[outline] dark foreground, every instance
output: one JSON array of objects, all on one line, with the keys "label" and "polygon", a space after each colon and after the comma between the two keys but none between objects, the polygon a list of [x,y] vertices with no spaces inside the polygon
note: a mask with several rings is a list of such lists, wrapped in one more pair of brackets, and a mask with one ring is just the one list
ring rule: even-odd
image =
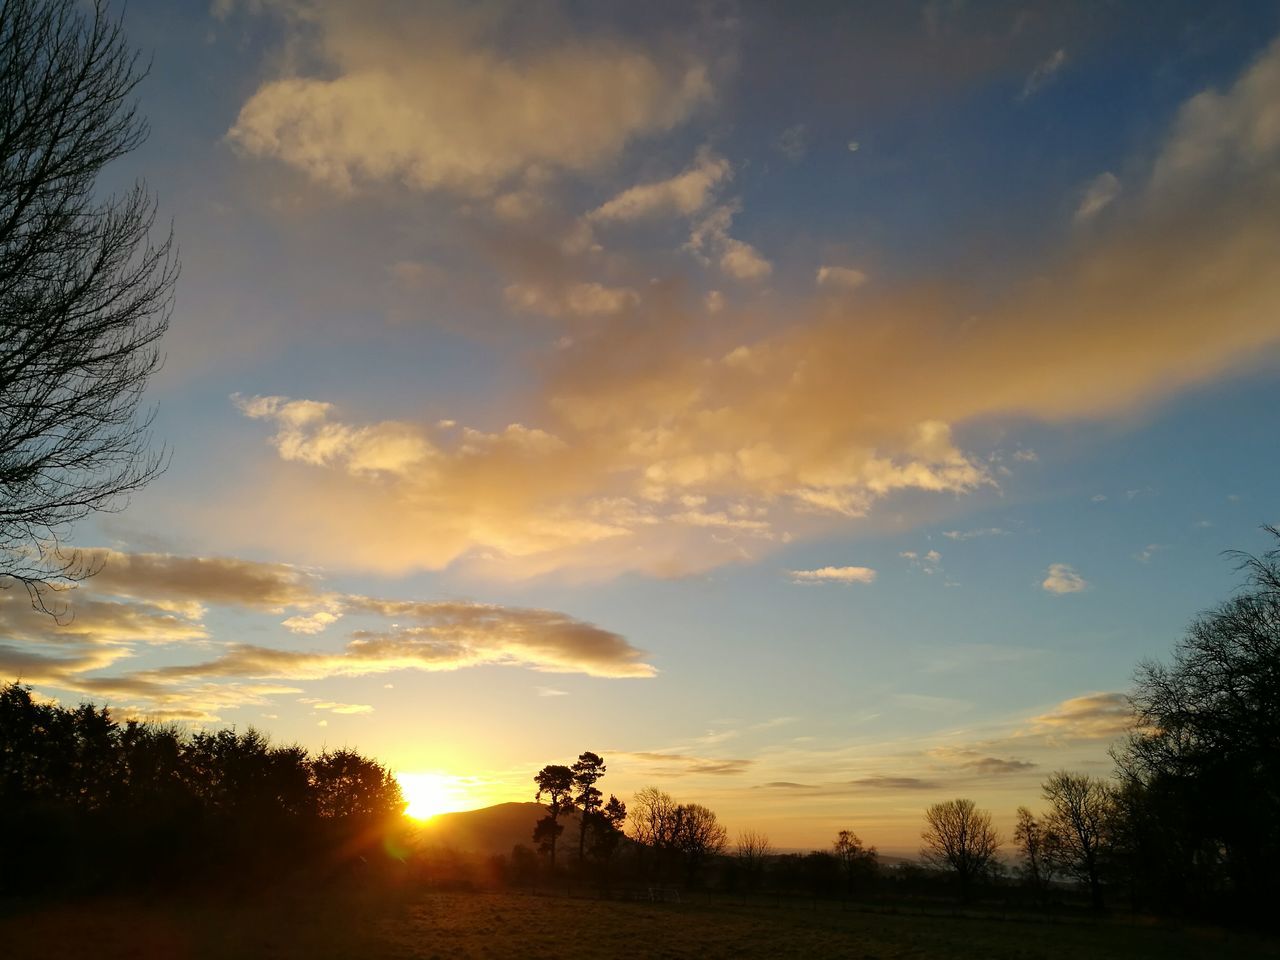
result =
[{"label": "dark foreground", "polygon": [[658,904],[483,893],[430,893],[413,896],[327,895],[220,902],[189,900],[102,900],[19,909],[11,904],[0,919],[0,940],[6,956],[54,958],[266,958],[320,960],[324,958],[564,958],[660,957],[665,958],[974,958],[1152,958],[1158,960],[1189,958],[1280,958],[1280,943],[1240,933],[1129,922],[1052,922],[975,917],[862,912],[829,904],[752,905],[716,901],[679,904]]}]

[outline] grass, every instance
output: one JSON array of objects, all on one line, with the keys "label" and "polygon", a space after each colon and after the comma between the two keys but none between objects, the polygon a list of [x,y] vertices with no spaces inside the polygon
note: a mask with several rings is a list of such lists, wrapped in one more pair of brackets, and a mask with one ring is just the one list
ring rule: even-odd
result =
[{"label": "grass", "polygon": [[698,958],[926,958],[1048,960],[1083,957],[1170,960],[1189,958],[1280,958],[1280,943],[1234,932],[1118,921],[1049,923],[974,917],[869,913],[825,905],[750,906],[714,901],[680,904],[654,904],[488,893],[426,893],[412,896],[330,895],[265,897],[235,902],[159,899],[147,902],[111,899],[12,910],[0,919],[0,941],[7,956],[54,958],[152,958],[314,960],[329,958],[522,958]]}]

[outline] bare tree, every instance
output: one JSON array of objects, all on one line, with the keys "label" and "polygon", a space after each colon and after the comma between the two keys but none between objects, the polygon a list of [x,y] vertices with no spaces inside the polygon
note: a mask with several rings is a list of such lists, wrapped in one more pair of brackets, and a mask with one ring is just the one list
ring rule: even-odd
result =
[{"label": "bare tree", "polygon": [[704,861],[722,852],[727,842],[727,832],[710,809],[699,804],[677,804],[670,795],[653,787],[640,790],[633,798],[630,815],[633,840],[656,852],[660,869],[676,860],[682,860],[687,872],[687,877],[691,882]]},{"label": "bare tree", "polygon": [[866,848],[854,831],[845,829],[839,832],[833,844],[833,851],[844,875],[848,892],[852,893],[860,880],[872,878],[878,869],[878,854],[875,847]]},{"label": "bare tree", "polygon": [[121,195],[101,198],[94,185],[104,167],[136,148],[148,133],[131,97],[146,71],[99,0],[86,9],[78,0],[0,0],[0,575],[25,585],[38,608],[45,609],[44,590],[93,572],[80,555],[62,544],[70,524],[93,512],[117,508],[163,469],[164,454],[150,451],[150,415],[139,412],[141,393],[160,363],[157,344],[168,325],[177,270],[170,234],[156,244],[150,239],[157,208],[141,182]]},{"label": "bare tree", "polygon": [[973,802],[967,799],[957,799],[933,805],[926,810],[927,828],[922,835],[924,845],[920,853],[924,860],[938,867],[951,870],[957,875],[962,899],[968,900],[973,882],[984,876],[992,869],[1000,842],[988,812],[977,809]]},{"label": "bare tree", "polygon": [[670,795],[654,787],[647,787],[635,794],[629,809],[632,839],[640,844],[657,849],[661,849],[670,846],[674,834],[677,804]]},{"label": "bare tree", "polygon": [[1048,818],[1048,829],[1057,837],[1057,842],[1049,854],[1053,863],[1078,881],[1088,885],[1094,907],[1100,909],[1104,906],[1102,873],[1111,850],[1116,805],[1114,791],[1107,782],[1087,775],[1058,771],[1043,783],[1044,798],[1053,806]]},{"label": "bare tree", "polygon": [[709,859],[721,853],[727,842],[727,831],[719,822],[715,813],[703,805],[692,803],[677,806],[675,812],[675,826],[673,846],[681,854],[685,865],[687,880],[692,884],[703,864]]},{"label": "bare tree", "polygon": [[735,853],[745,878],[747,888],[752,891],[758,887],[764,868],[764,864],[773,851],[771,843],[766,834],[752,830],[739,832]]},{"label": "bare tree", "polygon": [[1021,858],[1018,871],[1026,885],[1035,891],[1042,898],[1054,876],[1059,858],[1059,840],[1052,824],[1045,818],[1038,818],[1026,806],[1019,806],[1013,839],[1018,848]]}]

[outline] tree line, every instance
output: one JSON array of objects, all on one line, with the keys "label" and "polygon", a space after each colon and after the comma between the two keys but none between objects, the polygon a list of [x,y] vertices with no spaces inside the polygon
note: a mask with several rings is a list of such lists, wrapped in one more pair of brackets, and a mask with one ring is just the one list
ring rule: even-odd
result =
[{"label": "tree line", "polygon": [[[1258,554],[1230,553],[1246,577],[1237,595],[1194,619],[1167,663],[1141,662],[1130,697],[1133,712],[1130,733],[1110,751],[1116,769],[1110,778],[1060,769],[1042,782],[1043,813],[1020,806],[1011,840],[1012,860],[1001,858],[1009,847],[993,826],[991,814],[964,797],[928,806],[919,859],[963,901],[1017,888],[1032,902],[1045,905],[1081,890],[1094,910],[1114,906],[1227,920],[1262,920],[1280,893],[1280,547]],[[654,786],[633,797],[626,839],[633,876],[699,883],[714,863],[717,884],[734,889],[780,888],[832,895],[929,885],[917,867],[882,870],[875,848],[865,848],[852,830],[841,830],[829,850],[781,856],[762,832],[744,831],[732,852],[714,812],[697,803],[679,803]],[[535,835],[545,852],[550,824],[575,806],[570,790],[576,767],[546,767],[536,779],[553,803]],[[611,825],[616,834],[625,807],[619,801]],[[590,769],[603,773],[603,761],[592,753]],[[1280,544],[1280,530],[1268,525],[1265,531]],[[589,820],[595,807],[581,807]]]},{"label": "tree line", "polygon": [[12,683],[0,688],[0,821],[4,826],[4,850],[0,857],[0,891],[84,890],[127,883],[167,884],[196,876],[224,882],[303,870],[337,872],[378,855],[404,807],[399,785],[387,768],[351,749],[327,750],[313,756],[300,746],[277,746],[255,729],[184,732],[171,725],[116,721],[107,709],[85,704],[69,708],[35,698],[29,688]]}]

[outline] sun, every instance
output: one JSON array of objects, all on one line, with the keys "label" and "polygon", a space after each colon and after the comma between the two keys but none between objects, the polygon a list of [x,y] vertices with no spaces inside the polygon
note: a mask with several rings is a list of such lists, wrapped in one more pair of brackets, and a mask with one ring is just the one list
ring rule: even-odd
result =
[{"label": "sun", "polygon": [[438,773],[397,773],[396,777],[407,803],[404,815],[417,820],[426,820],[439,814],[464,809],[466,804],[457,778]]}]

